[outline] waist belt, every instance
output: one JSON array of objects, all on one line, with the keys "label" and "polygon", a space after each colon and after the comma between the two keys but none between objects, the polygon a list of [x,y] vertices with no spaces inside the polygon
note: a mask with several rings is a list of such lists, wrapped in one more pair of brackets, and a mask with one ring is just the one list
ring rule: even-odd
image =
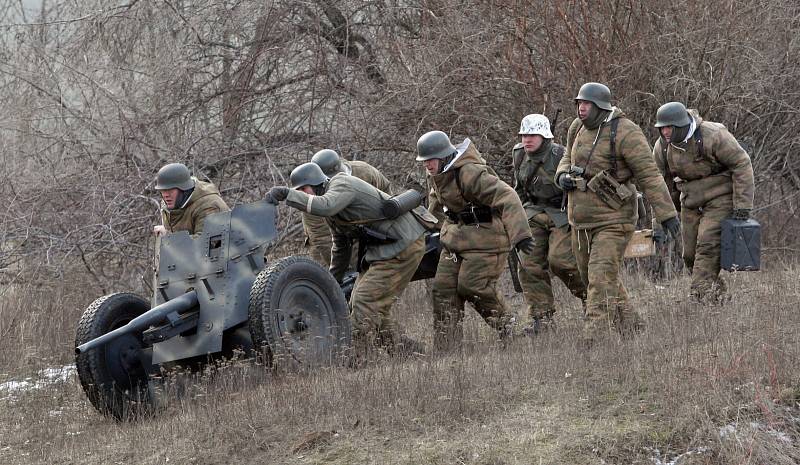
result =
[{"label": "waist belt", "polygon": [[461,223],[467,225],[482,223],[491,223],[493,216],[498,210],[487,206],[472,206],[468,205],[464,210],[457,212],[449,211],[445,212],[446,216],[454,223]]}]

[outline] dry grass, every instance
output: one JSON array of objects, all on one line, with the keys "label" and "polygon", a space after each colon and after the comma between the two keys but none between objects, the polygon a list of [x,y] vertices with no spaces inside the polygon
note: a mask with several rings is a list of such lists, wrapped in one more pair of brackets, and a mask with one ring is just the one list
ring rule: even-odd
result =
[{"label": "dry grass", "polygon": [[[556,300],[568,303],[558,316],[559,332],[533,340],[519,339],[504,349],[492,343],[489,332],[470,311],[465,349],[451,356],[399,362],[391,359],[362,370],[335,369],[304,375],[273,375],[245,362],[221,367],[194,382],[186,396],[174,398],[157,417],[132,423],[115,423],[92,410],[75,379],[17,393],[0,392],[0,463],[135,463],[260,464],[264,463],[587,464],[793,464],[800,461],[800,322],[796,269],[735,275],[728,280],[735,293],[731,302],[719,308],[702,308],[685,302],[686,278],[655,284],[630,275],[628,283],[632,298],[648,322],[647,331],[632,341],[609,340],[587,353],[574,343],[580,323],[579,306],[559,283]],[[1,309],[3,381],[33,376],[41,368],[71,363],[74,323],[90,296],[77,297],[57,292],[50,297],[21,292],[5,294]],[[398,318],[411,334],[430,344],[430,312],[423,283],[412,286],[397,309]],[[520,295],[511,297],[516,309],[523,309]]]}]

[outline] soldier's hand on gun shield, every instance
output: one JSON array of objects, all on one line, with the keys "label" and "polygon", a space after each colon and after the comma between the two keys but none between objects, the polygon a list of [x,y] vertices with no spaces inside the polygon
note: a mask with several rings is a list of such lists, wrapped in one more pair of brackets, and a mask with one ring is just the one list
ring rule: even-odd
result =
[{"label": "soldier's hand on gun shield", "polygon": [[523,253],[529,255],[534,251],[534,240],[531,238],[524,238],[518,242],[515,246],[518,252]]},{"label": "soldier's hand on gun shield", "polygon": [[285,186],[276,186],[271,188],[269,192],[266,194],[265,199],[268,203],[275,205],[284,200],[288,197],[289,188]]},{"label": "soldier's hand on gun shield", "polygon": [[680,222],[677,217],[672,217],[662,222],[662,226],[668,237],[667,239],[672,239],[676,240],[680,238],[680,233],[681,227]]},{"label": "soldier's hand on gun shield", "polygon": [[573,178],[569,173],[562,172],[558,176],[557,180],[557,184],[565,191],[570,191],[575,190],[577,186],[576,182]]},{"label": "soldier's hand on gun shield", "polygon": [[153,234],[157,236],[165,236],[167,235],[167,231],[165,226],[163,225],[155,225],[153,228]]}]

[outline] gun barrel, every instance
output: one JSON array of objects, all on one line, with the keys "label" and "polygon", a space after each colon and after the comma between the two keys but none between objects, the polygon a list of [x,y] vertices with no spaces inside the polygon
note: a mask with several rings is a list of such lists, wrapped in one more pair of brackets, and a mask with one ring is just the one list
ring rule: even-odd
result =
[{"label": "gun barrel", "polygon": [[167,315],[173,312],[180,312],[185,311],[197,305],[198,301],[196,291],[193,290],[157,306],[135,318],[125,325],[78,346],[75,350],[76,354],[80,354],[92,349],[106,344],[112,340],[127,333],[143,330],[165,319]]}]

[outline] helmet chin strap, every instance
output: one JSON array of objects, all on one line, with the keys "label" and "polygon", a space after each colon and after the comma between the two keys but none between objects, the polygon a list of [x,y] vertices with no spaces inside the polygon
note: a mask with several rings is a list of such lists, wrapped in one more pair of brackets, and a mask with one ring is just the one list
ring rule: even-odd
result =
[{"label": "helmet chin strap", "polygon": [[175,202],[175,206],[171,210],[175,210],[184,208],[190,199],[193,192],[194,188],[192,188],[185,191],[181,190],[179,195],[177,197]]},{"label": "helmet chin strap", "polygon": [[440,161],[437,174],[441,174],[444,170],[453,160],[457,155],[459,153],[457,152],[454,153],[446,157],[439,159]]}]

